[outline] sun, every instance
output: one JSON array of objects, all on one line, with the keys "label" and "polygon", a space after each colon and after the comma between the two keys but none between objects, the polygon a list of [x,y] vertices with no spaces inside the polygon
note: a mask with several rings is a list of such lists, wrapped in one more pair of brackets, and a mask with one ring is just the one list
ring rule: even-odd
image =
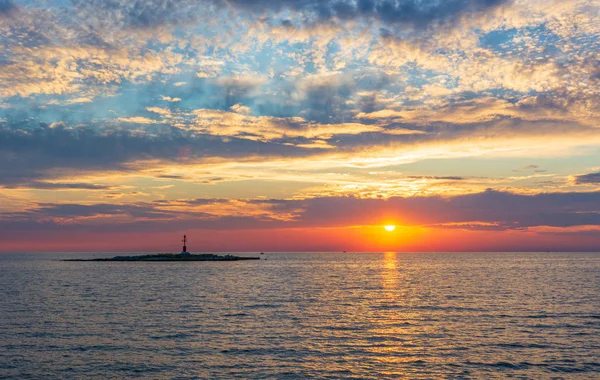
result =
[{"label": "sun", "polygon": [[388,225],[384,226],[385,230],[389,232],[390,232],[394,231],[396,227],[393,225]]}]

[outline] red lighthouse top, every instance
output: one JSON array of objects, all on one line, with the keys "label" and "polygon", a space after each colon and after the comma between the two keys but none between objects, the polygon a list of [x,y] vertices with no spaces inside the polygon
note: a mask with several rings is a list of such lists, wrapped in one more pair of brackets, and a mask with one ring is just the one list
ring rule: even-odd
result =
[{"label": "red lighthouse top", "polygon": [[181,254],[190,254],[187,251],[187,245],[186,247],[187,240],[187,236],[184,234],[182,241],[183,243],[183,248]]}]

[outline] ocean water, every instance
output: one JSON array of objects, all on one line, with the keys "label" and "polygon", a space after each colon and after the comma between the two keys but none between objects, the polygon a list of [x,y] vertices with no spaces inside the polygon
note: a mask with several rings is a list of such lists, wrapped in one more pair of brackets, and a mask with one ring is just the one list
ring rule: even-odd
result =
[{"label": "ocean water", "polygon": [[0,378],[39,379],[64,378],[214,378],[218,379],[373,378],[484,378],[587,379],[600,378],[600,254],[588,253],[271,253],[261,256],[268,260],[241,262],[63,262],[58,259],[78,257],[110,257],[114,254],[38,254],[0,254]]}]

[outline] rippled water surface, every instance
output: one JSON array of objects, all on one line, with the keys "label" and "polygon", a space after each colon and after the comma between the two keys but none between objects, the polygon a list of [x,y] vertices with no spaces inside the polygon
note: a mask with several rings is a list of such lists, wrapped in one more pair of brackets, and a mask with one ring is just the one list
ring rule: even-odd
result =
[{"label": "rippled water surface", "polygon": [[268,260],[241,262],[60,262],[60,258],[113,256],[105,254],[0,254],[0,377],[13,378],[310,378],[600,378],[600,254],[566,253],[450,253],[386,253],[360,254],[272,253],[261,256]]}]

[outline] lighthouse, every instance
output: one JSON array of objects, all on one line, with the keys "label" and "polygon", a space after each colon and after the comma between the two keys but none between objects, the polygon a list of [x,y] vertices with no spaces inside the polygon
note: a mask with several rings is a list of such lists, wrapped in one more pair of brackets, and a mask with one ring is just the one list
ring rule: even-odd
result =
[{"label": "lighthouse", "polygon": [[187,238],[185,234],[184,235],[182,241],[183,242],[183,246],[181,254],[184,255],[188,255],[191,253],[187,252],[186,242],[187,244]]}]

